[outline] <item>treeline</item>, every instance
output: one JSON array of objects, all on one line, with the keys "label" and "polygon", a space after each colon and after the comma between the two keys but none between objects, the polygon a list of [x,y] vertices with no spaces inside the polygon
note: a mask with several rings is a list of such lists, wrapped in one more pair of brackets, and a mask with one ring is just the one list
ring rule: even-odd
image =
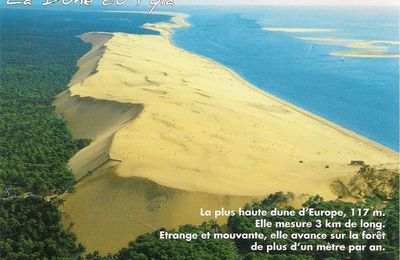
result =
[{"label": "treeline", "polygon": [[52,104],[56,95],[65,90],[69,81],[77,69],[76,60],[90,49],[90,45],[82,42],[77,36],[83,33],[93,31],[156,33],[139,27],[147,22],[162,21],[169,19],[169,16],[150,16],[138,13],[133,20],[132,14],[124,13],[82,12],[31,10],[5,10],[0,8],[0,37],[1,41],[0,60],[0,259],[72,259],[81,257],[84,248],[76,243],[75,236],[63,228],[60,222],[61,214],[57,207],[58,200],[48,200],[60,194],[73,190],[74,177],[67,165],[68,160],[78,151],[88,144],[90,140],[73,140],[64,118],[56,113]]},{"label": "treeline", "polygon": [[[297,240],[295,241],[313,245],[332,243],[347,245],[382,245],[385,249],[384,251],[372,252],[368,250],[349,253],[338,251],[325,252],[311,251],[272,251],[268,253],[251,251],[251,244],[257,242],[262,245],[270,245],[274,242],[285,246],[296,242],[290,239],[283,239],[273,240],[269,239],[257,241],[239,239],[234,241],[210,239],[206,240],[198,239],[188,242],[184,240],[159,240],[159,233],[162,229],[139,237],[117,253],[106,256],[101,256],[96,252],[87,255],[86,259],[94,260],[155,259],[212,259],[279,260],[332,260],[336,259],[367,260],[397,260],[399,256],[399,213],[398,209],[399,201],[399,195],[397,191],[391,200],[384,202],[374,196],[367,198],[364,202],[352,203],[340,201],[325,201],[319,196],[310,197],[302,206],[313,208],[317,210],[342,210],[350,217],[352,208],[357,209],[380,209],[385,215],[381,217],[374,217],[370,215],[362,217],[358,216],[351,217],[352,221],[359,222],[361,218],[365,221],[382,221],[385,226],[383,230],[387,236],[384,240],[355,240],[345,239],[340,241],[331,239],[319,240]],[[249,217],[236,215],[229,217],[227,227],[221,227],[213,221],[197,226],[186,225],[173,232],[192,233],[219,233],[223,231],[235,233],[247,233],[260,232],[266,234],[270,234],[278,230],[275,228],[258,228],[254,226],[255,219],[261,217]],[[269,211],[275,208],[283,210],[298,210],[289,205],[295,195],[290,193],[286,194],[279,192],[269,196],[261,202],[245,205],[244,210],[265,210]],[[316,228],[313,224],[313,228],[285,228],[285,233],[347,233],[349,229],[343,226],[334,229]],[[297,216],[273,217],[262,217],[272,222],[281,221],[293,222],[310,221],[315,222],[315,218],[307,217],[301,217]],[[320,217],[321,220],[338,221],[343,224],[348,218],[338,218]],[[352,228],[353,232],[373,231],[369,228],[359,228]]]},{"label": "treeline", "polygon": [[[355,251],[351,253],[344,251],[301,251],[295,252],[291,251],[283,252],[270,252],[268,257],[277,257],[272,259],[279,259],[289,253],[297,257],[309,259],[359,259],[394,260],[399,258],[399,194],[397,191],[389,201],[384,202],[375,196],[368,197],[362,202],[353,203],[340,201],[324,201],[322,197],[318,196],[311,197],[303,206],[321,211],[343,211],[347,217],[318,217],[323,224],[325,221],[341,223],[340,227],[318,227],[315,225],[309,228],[285,228],[285,233],[292,234],[292,233],[337,234],[346,234],[346,238],[339,240],[329,237],[323,240],[315,239],[304,239],[300,240],[284,239],[273,240],[269,238],[262,241],[257,241],[259,244],[268,245],[275,243],[283,245],[290,245],[296,242],[309,245],[340,244],[348,246],[351,245],[367,245],[366,251]],[[276,193],[269,196],[264,200],[259,203],[251,204],[246,206],[244,210],[256,210],[260,209],[269,211],[275,208],[298,211],[287,202],[293,199],[293,194]],[[236,215],[229,218],[228,225],[231,232],[239,233],[250,232],[261,232],[265,234],[269,234],[283,229],[274,227],[268,228],[255,228],[254,223],[255,219],[260,217],[245,217]],[[365,230],[368,233],[375,233],[378,231],[373,228],[364,228],[359,225],[361,220],[365,222],[382,222],[384,227],[381,231],[386,233],[386,238],[381,240],[375,239],[355,239],[350,239],[348,235],[349,229],[354,233],[360,233]],[[251,252],[250,247],[254,241],[244,240],[237,240],[235,243],[238,250],[245,259],[267,259],[263,253],[257,253]],[[265,218],[272,222],[284,221],[289,222],[315,222],[316,218],[307,215],[303,216],[296,215],[294,216],[269,216]],[[367,249],[369,245],[380,245],[386,250],[373,252]],[[358,212],[358,208],[364,213],[363,209],[371,209],[365,217],[356,213],[353,217],[351,208]],[[345,227],[345,223],[349,218],[359,226],[351,228]],[[380,210],[385,216],[372,216],[372,210]]]},{"label": "treeline", "polygon": [[[236,259],[237,253],[233,243],[230,241],[210,239],[206,240],[197,239],[190,242],[179,240],[159,240],[159,232],[166,229],[162,229],[151,233],[139,236],[135,241],[129,243],[128,247],[121,249],[117,254],[110,254],[104,257],[100,256],[98,252],[95,252],[87,255],[85,259],[96,260],[117,260],[136,259],[140,260],[153,259],[161,260],[178,259],[188,259],[192,260],[203,259]],[[181,226],[177,231],[183,233],[197,233],[197,234],[209,232],[211,233],[220,232],[220,228],[216,223],[211,221],[198,226],[188,225]]]},{"label": "treeline", "polygon": [[27,20],[23,25],[21,18],[29,13],[11,14],[0,12],[1,27],[0,105],[0,259],[69,259],[79,257],[83,252],[83,246],[77,245],[75,235],[64,229],[60,222],[61,214],[57,208],[57,200],[50,201],[48,198],[73,190],[75,179],[67,164],[68,160],[78,151],[87,145],[90,140],[73,140],[64,118],[56,113],[52,104],[56,95],[66,89],[68,82],[76,70],[76,60],[90,48],[78,39],[66,34],[59,37],[50,36],[55,27],[45,27],[48,31],[36,32],[41,28],[31,27],[33,21]]}]

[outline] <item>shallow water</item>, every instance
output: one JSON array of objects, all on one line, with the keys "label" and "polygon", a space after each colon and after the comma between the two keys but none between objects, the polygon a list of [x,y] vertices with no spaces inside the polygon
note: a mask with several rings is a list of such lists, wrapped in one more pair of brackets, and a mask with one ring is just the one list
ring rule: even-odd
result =
[{"label": "shallow water", "polygon": [[[302,40],[297,37],[317,37],[324,38],[398,41],[398,10],[393,9],[345,8],[306,8],[251,7],[247,8],[181,8],[181,11],[190,14],[189,21],[193,26],[177,31],[172,39],[179,46],[193,52],[213,59],[231,68],[253,84],[281,98],[395,150],[399,152],[399,60],[395,58],[345,58],[328,55],[333,51],[349,51],[347,47],[328,45]],[[315,33],[298,33],[270,32],[262,30],[263,27],[328,28],[334,31]],[[391,46],[389,51],[398,51],[398,46]]]}]

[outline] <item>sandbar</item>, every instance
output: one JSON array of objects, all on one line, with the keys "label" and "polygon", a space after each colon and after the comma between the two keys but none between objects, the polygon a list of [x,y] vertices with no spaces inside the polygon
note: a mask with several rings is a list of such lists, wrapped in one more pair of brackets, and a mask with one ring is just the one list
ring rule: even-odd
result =
[{"label": "sandbar", "polygon": [[335,56],[349,57],[368,58],[400,58],[400,53],[391,53],[388,49],[387,45],[400,45],[399,41],[372,40],[343,39],[328,38],[306,37],[299,37],[299,39],[330,45],[339,46],[348,48],[356,50],[331,52],[330,55]]},{"label": "sandbar", "polygon": [[296,33],[313,33],[324,32],[328,32],[333,31],[333,29],[315,28],[278,28],[270,27],[268,28],[264,28],[262,29],[266,31],[277,32]]}]

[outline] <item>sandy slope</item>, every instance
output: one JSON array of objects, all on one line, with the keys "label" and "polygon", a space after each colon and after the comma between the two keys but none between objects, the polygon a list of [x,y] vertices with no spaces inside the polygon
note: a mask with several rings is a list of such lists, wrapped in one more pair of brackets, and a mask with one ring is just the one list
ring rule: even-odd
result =
[{"label": "sandy slope", "polygon": [[[144,27],[160,31],[162,36],[116,34],[85,34],[83,39],[93,43],[93,49],[79,61],[80,70],[71,81],[70,90],[58,96],[56,103],[58,111],[65,114],[75,136],[92,138],[94,142],[71,159],[70,165],[80,181],[76,187],[76,193],[67,196],[63,208],[68,215],[66,221],[89,250],[97,249],[104,253],[117,250],[138,235],[163,226],[169,228],[186,223],[199,223],[203,221],[198,215],[199,208],[236,208],[256,197],[277,191],[291,191],[297,193],[320,194],[327,198],[335,198],[329,186],[332,181],[342,178],[347,178],[356,171],[358,167],[348,166],[349,160],[363,160],[369,164],[395,164],[398,158],[396,153],[258,90],[229,70],[216,63],[173,46],[169,39],[171,28],[178,26],[163,23]],[[182,16],[177,16],[174,21],[182,25]]]}]

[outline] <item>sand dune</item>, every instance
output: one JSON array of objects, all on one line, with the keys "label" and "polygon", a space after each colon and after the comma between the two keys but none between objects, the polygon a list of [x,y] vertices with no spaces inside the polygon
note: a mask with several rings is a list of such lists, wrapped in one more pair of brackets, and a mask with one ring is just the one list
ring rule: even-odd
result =
[{"label": "sand dune", "polygon": [[[143,178],[134,177],[126,178],[118,176],[112,167],[99,170],[76,185],[77,192],[67,196],[62,208],[67,214],[64,223],[71,228],[78,236],[79,241],[85,245],[88,251],[98,250],[102,253],[115,252],[137,236],[162,227],[173,228],[186,223],[202,223],[208,219],[199,216],[200,207],[208,209],[220,209],[220,207],[235,209],[252,200],[251,198],[225,195],[217,195],[201,192],[191,192],[163,186]],[[227,219],[222,217],[221,222]]]},{"label": "sand dune", "polygon": [[185,223],[198,224],[205,220],[197,216],[201,207],[215,209],[221,207],[235,209],[254,198],[278,191],[289,191],[297,193],[319,194],[329,199],[335,197],[330,186],[332,181],[351,176],[358,168],[347,164],[352,160],[362,160],[373,165],[397,162],[399,154],[274,97],[254,87],[226,68],[212,61],[190,53],[173,45],[170,40],[171,29],[184,24],[182,17],[174,19],[177,24],[147,24],[146,28],[160,31],[161,36],[115,33],[111,35],[99,34],[86,34],[84,39],[93,42],[93,49],[79,61],[80,70],[71,81],[70,89],[58,97],[56,104],[58,111],[65,114],[75,137],[92,138],[92,144],[75,155],[70,162],[71,167],[79,180],[75,193],[67,195],[62,210],[67,213],[66,225],[71,225],[79,240],[90,250],[98,250],[103,253],[117,250],[138,235],[162,227],[172,228]]},{"label": "sand dune", "polygon": [[70,91],[66,91],[58,96],[55,103],[57,110],[64,115],[68,122],[74,137],[91,139],[92,143],[87,147],[78,152],[70,161],[69,163],[77,179],[79,180],[92,172],[104,164],[114,162],[113,164],[119,161],[118,159],[114,160],[109,153],[110,148],[115,133],[130,121],[134,119],[143,109],[143,105],[139,104],[120,103],[120,102],[96,99],[89,97],[71,96]]},{"label": "sand dune", "polygon": [[[136,104],[97,99],[90,97],[82,97],[78,95],[74,95],[68,90],[57,96],[55,103],[57,111],[63,114],[67,120],[72,133],[75,138],[85,138],[93,140],[91,145],[80,151],[71,159],[69,163],[75,175],[77,180],[80,180],[98,168],[105,165],[114,165],[120,160],[111,158],[109,151],[115,133],[127,123],[133,119],[143,110],[143,104]],[[105,49],[104,45],[108,40],[112,38],[112,34],[102,33],[82,34],[81,39],[92,44],[92,49],[78,61],[79,70],[74,76],[69,85],[82,84],[84,80],[97,72],[97,66],[99,61],[103,55]]]}]

